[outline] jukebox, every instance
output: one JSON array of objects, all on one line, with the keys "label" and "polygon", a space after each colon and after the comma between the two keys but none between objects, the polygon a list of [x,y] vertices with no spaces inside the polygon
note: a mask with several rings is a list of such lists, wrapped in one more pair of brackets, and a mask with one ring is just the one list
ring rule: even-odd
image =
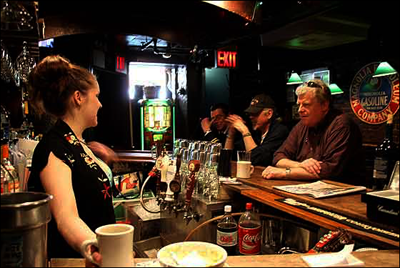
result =
[{"label": "jukebox", "polygon": [[140,107],[141,129],[141,150],[150,150],[156,141],[162,141],[166,146],[166,150],[172,150],[175,133],[175,124],[174,120],[175,116],[175,108],[171,100],[167,99],[144,99],[140,101]]}]

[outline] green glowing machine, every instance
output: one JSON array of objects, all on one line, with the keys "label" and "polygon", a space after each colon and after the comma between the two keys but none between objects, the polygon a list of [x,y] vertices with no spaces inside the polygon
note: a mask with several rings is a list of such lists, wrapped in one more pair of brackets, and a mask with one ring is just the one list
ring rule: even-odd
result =
[{"label": "green glowing machine", "polygon": [[140,107],[141,129],[141,150],[150,150],[157,140],[161,140],[166,146],[166,150],[172,150],[173,144],[174,139],[175,141],[175,108],[171,100],[167,99],[144,99],[140,101]]}]

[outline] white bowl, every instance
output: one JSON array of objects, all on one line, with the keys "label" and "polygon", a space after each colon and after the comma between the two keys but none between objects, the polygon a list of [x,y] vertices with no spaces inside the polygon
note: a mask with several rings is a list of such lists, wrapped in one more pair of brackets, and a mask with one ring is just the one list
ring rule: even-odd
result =
[{"label": "white bowl", "polygon": [[160,264],[164,267],[222,267],[227,259],[227,253],[225,249],[218,245],[206,242],[192,241],[186,241],[168,245],[160,249],[157,255],[158,260]]}]

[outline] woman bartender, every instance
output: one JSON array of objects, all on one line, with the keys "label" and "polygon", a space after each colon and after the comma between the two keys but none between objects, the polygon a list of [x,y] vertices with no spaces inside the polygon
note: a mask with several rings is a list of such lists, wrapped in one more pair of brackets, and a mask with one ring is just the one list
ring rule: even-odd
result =
[{"label": "woman bartender", "polygon": [[[71,63],[66,59],[60,56],[49,56],[44,59],[34,68],[29,77],[29,88],[33,106],[41,113],[47,113],[56,117],[57,121],[50,131],[44,136],[35,149],[33,157],[32,170],[28,183],[29,191],[43,191],[53,195],[53,199],[50,203],[50,209],[53,216],[48,228],[48,258],[65,258],[82,257],[79,253],[82,241],[96,238],[94,231],[97,227],[115,222],[110,183],[112,176],[111,171],[107,164],[97,157],[84,141],[82,135],[85,129],[97,126],[97,112],[102,105],[99,100],[100,89],[95,76],[85,69]],[[97,148],[103,149],[103,153],[109,154],[111,149],[96,143]],[[101,255],[97,253],[93,255],[96,261],[101,261]]]}]

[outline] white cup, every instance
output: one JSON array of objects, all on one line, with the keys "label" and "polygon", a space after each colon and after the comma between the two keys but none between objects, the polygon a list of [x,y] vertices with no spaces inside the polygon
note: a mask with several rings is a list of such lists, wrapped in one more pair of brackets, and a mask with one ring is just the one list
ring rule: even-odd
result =
[{"label": "white cup", "polygon": [[[127,224],[109,224],[97,228],[95,232],[97,236],[96,239],[84,241],[81,246],[81,254],[89,261],[103,267],[134,267],[133,256],[133,238],[134,226]],[[88,251],[88,247],[92,245],[99,249],[99,252],[102,256],[102,263],[101,265],[95,262],[92,256]]]},{"label": "white cup", "polygon": [[254,170],[254,166],[251,165],[251,151],[237,151],[237,177],[240,178],[250,178],[250,177]]},{"label": "white cup", "polygon": [[237,164],[237,177],[240,178],[250,178],[250,177],[254,170],[254,166],[253,165],[252,166],[250,161],[238,161]]}]

